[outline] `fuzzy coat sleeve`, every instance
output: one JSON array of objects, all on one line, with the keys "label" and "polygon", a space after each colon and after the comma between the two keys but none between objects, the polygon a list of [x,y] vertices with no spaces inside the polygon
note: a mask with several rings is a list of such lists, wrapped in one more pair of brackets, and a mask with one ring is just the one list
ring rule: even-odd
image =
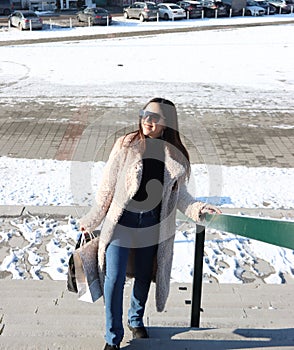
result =
[{"label": "fuzzy coat sleeve", "polygon": [[188,192],[186,184],[185,183],[180,185],[179,192],[177,207],[180,211],[190,218],[197,222],[201,220],[201,211],[205,206],[206,204],[202,202],[198,201],[195,200],[192,195]]},{"label": "fuzzy coat sleeve", "polygon": [[97,192],[95,198],[95,204],[87,214],[79,220],[79,224],[80,228],[83,227],[86,231],[90,232],[94,230],[98,226],[99,226],[106,215],[112,200],[115,189],[118,176],[121,159],[120,152],[122,148],[123,136],[116,141],[113,147],[108,160],[103,170],[102,178],[99,184]]}]

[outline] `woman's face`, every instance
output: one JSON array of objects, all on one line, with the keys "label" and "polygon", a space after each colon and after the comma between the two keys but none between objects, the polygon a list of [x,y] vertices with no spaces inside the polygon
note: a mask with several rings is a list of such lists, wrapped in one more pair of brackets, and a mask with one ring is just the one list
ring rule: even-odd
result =
[{"label": "woman's face", "polygon": [[161,116],[161,117],[158,122],[155,122],[152,117],[153,116],[148,116],[148,113],[146,113],[146,116],[141,118],[141,125],[143,132],[144,135],[151,138],[159,138],[165,128],[165,120],[159,103],[154,102],[150,102],[145,109],[146,112],[151,112]]}]

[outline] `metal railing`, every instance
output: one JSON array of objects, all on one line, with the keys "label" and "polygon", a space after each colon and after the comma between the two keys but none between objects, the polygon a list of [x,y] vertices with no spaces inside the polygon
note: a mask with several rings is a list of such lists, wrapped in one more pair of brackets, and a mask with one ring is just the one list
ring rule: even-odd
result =
[{"label": "metal railing", "polygon": [[222,214],[218,215],[211,215],[207,214],[204,221],[201,225],[196,224],[195,256],[194,259],[194,270],[192,292],[191,319],[190,326],[199,328],[200,324],[201,301],[202,291],[203,259],[204,254],[205,228],[207,227],[243,236],[268,243],[287,248],[294,249],[294,221],[277,220],[271,219],[257,218],[245,216],[239,216]]}]

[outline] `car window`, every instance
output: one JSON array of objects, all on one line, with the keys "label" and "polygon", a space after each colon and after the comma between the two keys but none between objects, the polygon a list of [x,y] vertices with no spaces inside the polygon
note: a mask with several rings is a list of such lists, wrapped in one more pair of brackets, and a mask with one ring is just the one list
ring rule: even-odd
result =
[{"label": "car window", "polygon": [[94,11],[96,14],[101,13],[106,13],[107,11],[101,8],[99,9],[95,9]]},{"label": "car window", "polygon": [[32,18],[39,17],[34,13],[25,13],[24,16],[26,18]]},{"label": "car window", "polygon": [[152,10],[156,10],[157,8],[157,6],[153,4],[147,4],[147,8]]},{"label": "car window", "polygon": [[175,5],[170,5],[170,8],[173,9],[179,9],[179,6]]}]

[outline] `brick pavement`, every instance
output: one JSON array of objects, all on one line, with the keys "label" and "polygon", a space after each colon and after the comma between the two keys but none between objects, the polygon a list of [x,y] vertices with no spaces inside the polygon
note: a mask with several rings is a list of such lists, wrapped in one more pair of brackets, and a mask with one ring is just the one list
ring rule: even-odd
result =
[{"label": "brick pavement", "polygon": [[[6,156],[24,158],[35,158],[88,161],[95,160],[106,160],[116,138],[136,127],[135,111],[140,109],[140,105],[134,107],[134,112],[102,107],[84,105],[79,108],[74,108],[66,104],[36,103],[27,104],[21,103],[16,106],[2,104],[0,111],[0,142],[1,156]],[[192,163],[219,164],[230,166],[244,165],[252,167],[294,167],[294,145],[293,120],[294,112],[279,110],[260,110],[238,109],[196,108],[178,105],[179,118],[182,137],[189,150]]]}]

